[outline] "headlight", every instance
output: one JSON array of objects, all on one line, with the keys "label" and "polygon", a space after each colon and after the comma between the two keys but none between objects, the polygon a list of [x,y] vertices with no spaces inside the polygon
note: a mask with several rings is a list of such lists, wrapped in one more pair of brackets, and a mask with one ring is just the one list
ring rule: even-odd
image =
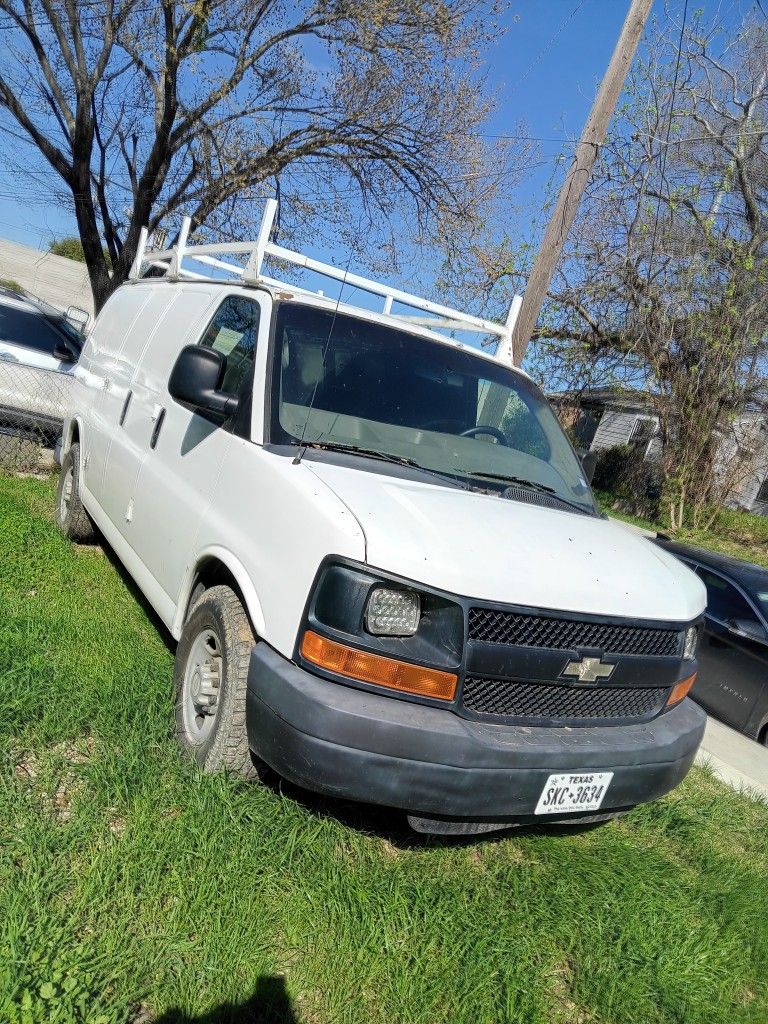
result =
[{"label": "headlight", "polygon": [[684,651],[683,655],[684,659],[690,660],[694,658],[696,654],[698,635],[698,630],[696,626],[691,626],[686,630],[685,637]]},{"label": "headlight", "polygon": [[[304,641],[308,632],[335,643],[337,648],[354,649],[362,656],[375,655],[374,661],[380,670],[382,658],[457,676],[463,660],[465,615],[462,605],[450,595],[436,592],[406,579],[384,575],[352,561],[338,559],[321,566],[311,592],[309,602],[298,633],[296,655],[298,663],[307,662],[339,677],[398,688],[391,682],[377,682],[363,664],[356,661],[358,676],[349,675],[348,654],[340,655],[339,668],[332,668],[327,656],[332,649],[326,644],[323,648],[325,657],[321,666],[317,658],[317,642],[310,639],[305,651]],[[445,696],[437,693],[428,694],[421,688],[420,696]],[[404,692],[416,692],[415,688],[403,688]]]},{"label": "headlight", "polygon": [[413,636],[418,628],[420,616],[420,599],[418,594],[413,591],[386,587],[377,587],[371,591],[366,607],[365,616],[365,625],[368,632],[377,636]]}]

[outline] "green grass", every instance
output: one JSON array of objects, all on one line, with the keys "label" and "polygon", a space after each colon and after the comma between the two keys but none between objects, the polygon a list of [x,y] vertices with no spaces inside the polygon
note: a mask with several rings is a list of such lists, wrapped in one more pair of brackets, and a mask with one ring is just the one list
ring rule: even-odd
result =
[{"label": "green grass", "polygon": [[765,1024],[768,1005],[768,809],[721,786],[699,769],[671,796],[598,830],[576,834],[531,833],[455,844],[416,841],[397,815],[308,798],[277,784],[256,786],[201,774],[178,756],[171,734],[171,655],[164,638],[101,550],[71,547],[51,523],[52,482],[0,477],[0,667],[2,674],[0,817],[0,1020],[9,1024],[214,1021],[405,1024],[524,1022],[528,1024]]},{"label": "green grass", "polygon": [[707,530],[698,530],[685,526],[673,534],[662,524],[617,510],[615,506],[617,499],[616,495],[596,489],[595,494],[602,510],[613,517],[640,527],[662,533],[681,543],[693,545],[768,567],[768,517],[726,509],[721,510],[712,528]]}]

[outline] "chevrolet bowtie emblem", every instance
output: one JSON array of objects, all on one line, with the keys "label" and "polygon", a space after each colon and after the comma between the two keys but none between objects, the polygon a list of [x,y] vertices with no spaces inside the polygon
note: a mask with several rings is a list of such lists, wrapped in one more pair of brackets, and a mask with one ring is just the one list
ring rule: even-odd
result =
[{"label": "chevrolet bowtie emblem", "polygon": [[610,677],[616,665],[603,663],[599,657],[583,657],[579,661],[569,661],[560,675],[577,678],[579,682],[595,682],[599,679],[606,679]]}]

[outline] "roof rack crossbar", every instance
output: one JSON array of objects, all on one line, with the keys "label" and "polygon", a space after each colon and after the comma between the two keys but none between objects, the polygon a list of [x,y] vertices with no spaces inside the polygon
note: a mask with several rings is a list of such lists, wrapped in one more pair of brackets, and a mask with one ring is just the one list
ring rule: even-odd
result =
[{"label": "roof rack crossbar", "polygon": [[[256,241],[193,245],[187,245],[191,222],[189,218],[184,218],[176,245],[165,250],[147,250],[147,229],[142,229],[138,250],[129,277],[135,279],[140,278],[143,266],[166,268],[166,277],[217,280],[189,270],[182,265],[185,259],[233,274],[249,284],[264,283],[308,295],[322,294],[262,275],[262,268],[265,258],[270,257],[349,285],[354,288],[383,298],[383,312],[401,322],[427,327],[483,333],[497,339],[496,358],[505,363],[512,363],[512,335],[522,300],[521,296],[514,296],[505,323],[499,323],[463,312],[356,274],[284,247],[270,240],[277,210],[277,202],[271,198],[266,205]],[[394,303],[432,315],[416,316],[391,310]],[[220,258],[229,255],[248,256],[244,266]],[[457,343],[455,338],[445,337],[449,341]]]}]

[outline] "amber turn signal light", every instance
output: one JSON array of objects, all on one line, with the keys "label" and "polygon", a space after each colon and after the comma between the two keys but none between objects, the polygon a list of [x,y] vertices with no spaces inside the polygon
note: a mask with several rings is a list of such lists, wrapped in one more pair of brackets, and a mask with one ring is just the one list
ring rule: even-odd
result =
[{"label": "amber turn signal light", "polygon": [[668,707],[679,703],[689,692],[695,682],[697,674],[693,674],[676,683],[668,699],[667,704]]},{"label": "amber turn signal light", "polygon": [[302,637],[301,654],[308,662],[340,675],[411,694],[444,700],[452,700],[455,694],[458,675],[358,650],[323,637],[309,630]]}]

